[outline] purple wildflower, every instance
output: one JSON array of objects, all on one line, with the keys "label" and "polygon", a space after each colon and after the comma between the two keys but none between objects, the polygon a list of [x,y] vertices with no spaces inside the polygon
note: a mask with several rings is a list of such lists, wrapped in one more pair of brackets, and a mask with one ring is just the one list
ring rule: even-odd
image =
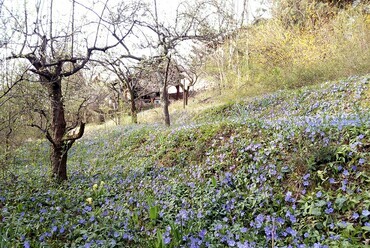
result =
[{"label": "purple wildflower", "polygon": [[24,243],[24,248],[30,248],[30,244],[29,241],[26,240]]},{"label": "purple wildflower", "polygon": [[204,229],[199,232],[199,237],[202,239],[204,239],[205,235],[206,235],[207,231],[208,230]]},{"label": "purple wildflower", "polygon": [[353,219],[355,220],[359,218],[359,214],[356,212],[354,212],[352,216]]},{"label": "purple wildflower", "polygon": [[236,245],[236,242],[232,239],[231,238],[227,240],[227,242],[228,246],[233,247]]},{"label": "purple wildflower", "polygon": [[292,196],[292,192],[288,191],[285,196],[285,201],[288,202],[293,202]]},{"label": "purple wildflower", "polygon": [[325,211],[326,214],[330,214],[333,213],[334,209],[333,211],[333,208],[329,207],[331,208],[326,208]]},{"label": "purple wildflower", "polygon": [[307,175],[306,173],[303,177],[304,182],[305,181],[309,179],[310,175],[308,172]]},{"label": "purple wildflower", "polygon": [[164,240],[163,240],[165,244],[169,244],[171,241],[171,237],[167,236],[169,237],[164,237]]},{"label": "purple wildflower", "polygon": [[362,216],[367,217],[370,215],[370,211],[366,209],[362,211]]},{"label": "purple wildflower", "polygon": [[286,230],[286,232],[290,234],[291,236],[295,237],[297,235],[297,231],[296,231],[290,227],[289,226]]},{"label": "purple wildflower", "polygon": [[281,217],[277,217],[276,220],[279,224],[284,224],[285,222],[285,220]]}]

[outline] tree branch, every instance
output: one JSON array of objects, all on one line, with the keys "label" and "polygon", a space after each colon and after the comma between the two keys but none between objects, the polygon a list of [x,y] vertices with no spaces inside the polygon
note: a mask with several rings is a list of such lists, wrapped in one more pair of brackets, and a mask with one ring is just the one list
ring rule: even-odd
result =
[{"label": "tree branch", "polygon": [[40,131],[44,133],[46,138],[47,138],[50,143],[52,143],[53,146],[57,146],[56,145],[53,139],[52,138],[52,137],[48,131],[49,130],[44,129],[40,126],[36,124],[32,124],[28,126],[33,127],[35,127],[39,129]]},{"label": "tree branch", "polygon": [[80,124],[79,129],[77,133],[73,132],[71,133],[73,134],[67,134],[65,138],[63,138],[63,141],[73,141],[73,142],[78,139],[79,139],[83,136],[85,128],[85,124],[84,122],[80,122]]}]

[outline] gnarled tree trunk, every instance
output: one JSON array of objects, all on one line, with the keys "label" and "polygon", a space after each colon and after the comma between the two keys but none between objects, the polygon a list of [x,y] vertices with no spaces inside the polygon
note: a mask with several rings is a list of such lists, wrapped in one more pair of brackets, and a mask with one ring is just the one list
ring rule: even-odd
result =
[{"label": "gnarled tree trunk", "polygon": [[51,114],[52,118],[51,125],[52,147],[51,156],[51,160],[53,177],[60,181],[67,180],[67,148],[64,140],[63,139],[66,133],[66,125],[62,93],[61,83],[61,79],[56,79],[46,84],[48,88],[49,95],[51,106]]},{"label": "gnarled tree trunk", "polygon": [[51,154],[52,176],[58,181],[63,181],[68,179],[67,174],[67,159],[68,151],[76,140],[82,137],[84,130],[85,124],[81,123],[78,133],[71,135],[67,135],[66,121],[65,118],[63,98],[62,96],[61,79],[57,78],[43,84],[47,87],[49,93],[49,97],[51,105],[51,116],[52,116],[50,132],[47,137],[52,144],[51,147]]}]

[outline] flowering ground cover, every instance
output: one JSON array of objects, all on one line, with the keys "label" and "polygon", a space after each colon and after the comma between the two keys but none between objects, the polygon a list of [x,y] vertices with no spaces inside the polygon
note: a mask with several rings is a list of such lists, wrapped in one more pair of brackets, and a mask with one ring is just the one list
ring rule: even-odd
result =
[{"label": "flowering ground cover", "polygon": [[69,161],[70,180],[58,186],[49,180],[48,145],[43,141],[24,144],[18,151],[14,163],[9,170],[3,173],[0,185],[0,247],[240,247],[365,247],[370,241],[370,132],[369,91],[370,74],[293,91],[283,91],[251,99],[227,104],[207,110],[181,124],[169,128],[153,125],[124,126],[89,133],[72,148]]}]

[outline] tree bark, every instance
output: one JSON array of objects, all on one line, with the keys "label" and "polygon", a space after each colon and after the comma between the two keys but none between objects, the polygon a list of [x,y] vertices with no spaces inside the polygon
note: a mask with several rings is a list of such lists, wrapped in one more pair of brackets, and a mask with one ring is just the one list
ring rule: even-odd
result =
[{"label": "tree bark", "polygon": [[59,146],[52,145],[51,157],[52,171],[52,176],[58,181],[63,181],[68,179],[67,174],[67,154],[68,152],[63,145]]},{"label": "tree bark", "polygon": [[12,133],[12,131],[13,131],[11,127],[9,127],[9,132],[7,132],[5,139],[5,161],[8,161],[10,157],[9,158],[10,150],[10,137]]},{"label": "tree bark", "polygon": [[167,57],[167,64],[165,74],[162,85],[163,87],[162,94],[162,98],[163,110],[165,121],[165,125],[169,127],[170,125],[169,103],[168,91],[167,89],[169,77],[169,71],[171,60],[171,55],[168,56],[168,50],[169,49],[165,48],[165,53]]},{"label": "tree bark", "polygon": [[66,133],[66,124],[64,110],[63,100],[62,95],[61,80],[62,79],[58,78],[46,84],[48,88],[50,101],[51,101],[51,113],[52,117],[51,128],[51,136],[52,140],[51,153],[52,176],[59,181],[67,180],[67,157],[68,147],[66,141],[63,139]]},{"label": "tree bark", "polygon": [[117,100],[116,104],[117,104],[115,108],[116,114],[115,112],[116,123],[117,125],[121,125],[121,111],[122,113],[121,102],[120,95],[123,93],[119,92],[117,94]]},{"label": "tree bark", "polygon": [[188,101],[190,90],[190,86],[187,86],[186,92],[185,103],[187,105],[188,105]]},{"label": "tree bark", "polygon": [[165,124],[166,126],[170,126],[170,120],[169,107],[169,103],[167,87],[167,83],[166,82],[163,86],[162,101],[163,107],[163,111],[165,120]]},{"label": "tree bark", "polygon": [[134,92],[130,87],[129,89],[130,95],[130,99],[131,107],[130,107],[132,123],[136,124],[138,123],[137,114],[137,109],[135,101],[135,96]]}]

